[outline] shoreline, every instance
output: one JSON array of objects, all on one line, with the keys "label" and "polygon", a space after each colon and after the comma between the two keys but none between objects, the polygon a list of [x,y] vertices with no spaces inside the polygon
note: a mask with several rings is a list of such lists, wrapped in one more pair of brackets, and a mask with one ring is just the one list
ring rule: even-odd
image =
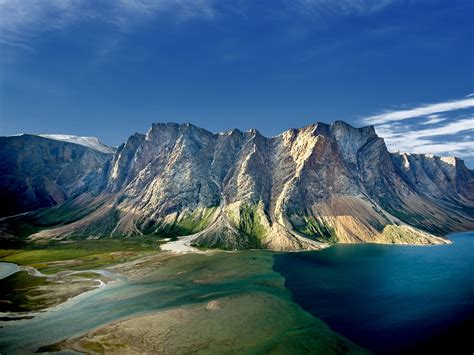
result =
[{"label": "shoreline", "polygon": [[392,245],[421,246],[448,245],[454,242],[448,237],[452,234],[470,232],[468,231],[461,232],[450,233],[444,236],[434,236],[426,243],[395,242],[373,241],[366,241],[355,243],[337,242],[333,244],[321,245],[320,249],[308,249],[286,250],[275,250],[263,248],[261,249],[227,250],[217,249],[211,249],[201,250],[192,246],[191,247],[191,242],[199,236],[199,233],[191,235],[179,237],[174,241],[168,241],[160,246],[162,251],[172,252],[180,254],[185,253],[205,253],[209,251],[220,251],[225,252],[232,251],[237,252],[247,250],[266,250],[272,252],[299,252],[318,251],[326,249],[336,245],[356,245],[361,244]]},{"label": "shoreline", "polygon": [[[270,265],[265,272],[260,267],[253,270],[248,270],[248,262],[252,263],[255,258],[271,259],[275,253],[282,253],[269,250],[257,250],[235,251],[213,250],[202,251],[195,248],[191,251],[176,251],[164,250],[121,263],[108,266],[100,270],[72,270],[66,271],[68,275],[99,271],[119,275],[123,279],[109,281],[100,287],[96,283],[95,288],[76,295],[57,305],[36,313],[8,314],[11,316],[15,315],[19,317],[33,315],[42,318],[46,314],[64,311],[71,307],[75,307],[83,300],[94,296],[102,290],[106,290],[115,285],[120,287],[131,282],[147,283],[156,281],[170,283],[170,286],[177,282],[181,285],[187,285],[185,289],[192,288],[196,285],[211,286],[224,282],[231,282],[236,276],[253,279],[255,274],[265,273],[276,274],[280,279],[278,289],[282,292],[288,294],[283,299],[289,297],[289,302],[297,306],[303,312],[308,314],[292,298],[290,290],[285,287],[285,278]],[[140,312],[99,325],[90,330],[78,331],[73,335],[67,336],[61,343],[83,340],[92,335],[91,341],[95,343],[96,332],[107,334],[111,327],[126,328],[130,322],[135,323],[135,319],[141,319],[145,317],[158,318],[169,318],[179,310],[192,305],[187,303],[160,310],[149,310],[144,313]],[[232,296],[216,296],[217,298],[208,299],[205,293],[199,292],[196,296],[200,295],[198,304],[211,308],[223,308],[221,302]],[[8,322],[28,325],[29,319],[16,319]],[[228,262],[232,263],[239,260],[235,269],[229,269]],[[414,245],[402,244],[373,243],[373,244],[410,246]],[[204,312],[203,307],[198,307],[191,312]],[[177,244],[189,243],[189,238]],[[253,292],[247,291],[242,291],[242,295]],[[255,301],[263,306],[265,302]],[[315,316],[309,315],[313,318],[319,321]],[[138,346],[132,344],[134,349]],[[247,287],[246,283],[241,287]]]},{"label": "shoreline", "polygon": [[[17,270],[10,274],[4,277],[5,278],[19,272],[24,271],[33,277],[39,277],[47,279],[52,279],[63,278],[79,274],[94,273],[101,276],[113,278],[105,282],[99,278],[87,278],[86,281],[92,281],[96,283],[85,290],[79,290],[77,294],[72,290],[73,295],[42,308],[36,311],[24,312],[26,311],[14,312],[0,312],[0,317],[9,317],[36,316],[41,313],[51,311],[83,295],[107,286],[111,283],[122,279],[127,279],[127,273],[135,279],[138,275],[132,268],[142,268],[147,261],[156,259],[157,255],[163,256],[164,259],[171,257],[175,257],[192,254],[200,255],[205,254],[228,253],[235,253],[244,252],[250,250],[232,250],[232,251],[216,249],[201,250],[191,246],[190,243],[199,235],[196,234],[188,236],[183,236],[174,241],[168,241],[160,246],[161,250],[146,256],[142,256],[137,259],[113,265],[107,266],[103,269],[67,270],[66,269],[55,274],[45,274],[33,267],[28,265],[20,265],[10,262],[4,262],[11,264],[16,265]],[[422,244],[400,243],[386,243],[380,242],[366,243],[336,243],[323,248],[317,251],[324,250],[336,245],[362,245],[371,244],[378,245],[421,246],[448,245],[454,242],[448,237],[458,233],[452,233],[442,238],[445,243],[439,244]],[[288,251],[276,251],[265,249],[255,249],[255,251],[263,251],[271,253],[296,253],[314,251],[305,249]],[[156,265],[147,266],[148,271],[152,271]],[[69,259],[62,262],[67,264]],[[125,271],[125,275],[121,273]]]},{"label": "shoreline", "polygon": [[[124,280],[123,275],[113,273],[107,270],[67,270],[52,274],[46,275],[31,266],[21,266],[17,265],[17,271],[0,280],[8,285],[9,280],[8,277],[19,278],[29,277],[41,279],[45,281],[37,285],[31,286],[22,290],[25,296],[25,305],[20,304],[16,304],[17,310],[10,310],[0,311],[0,316],[3,322],[25,319],[24,317],[37,317],[48,312],[54,312],[59,309],[67,308],[69,304],[76,302],[94,292],[101,290],[114,283]],[[26,306],[31,300],[35,300],[35,306],[30,309]],[[4,299],[5,295],[3,295],[1,302],[8,303],[8,301]]]},{"label": "shoreline", "polygon": [[169,241],[166,243],[161,245],[160,248],[162,251],[166,251],[178,253],[188,253],[192,252],[197,253],[203,252],[198,249],[194,247],[193,248],[190,244],[194,239],[198,237],[197,235],[189,235],[191,236],[186,236],[180,237],[175,241]]}]

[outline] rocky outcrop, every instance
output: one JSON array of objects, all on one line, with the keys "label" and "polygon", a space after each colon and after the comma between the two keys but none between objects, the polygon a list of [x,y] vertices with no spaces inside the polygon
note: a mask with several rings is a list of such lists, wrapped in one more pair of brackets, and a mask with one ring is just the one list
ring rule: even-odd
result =
[{"label": "rocky outcrop", "polygon": [[0,138],[0,201],[0,216],[7,216],[60,204],[83,193],[88,192],[94,194],[100,193],[105,185],[108,168],[108,163],[112,156],[81,145],[49,139],[33,135],[23,135]]},{"label": "rocky outcrop", "polygon": [[[244,132],[237,130],[215,134],[189,124],[154,124],[146,134],[134,134],[115,153],[100,193],[75,199],[71,210],[71,203],[58,206],[54,209],[57,216],[63,212],[69,216],[77,209],[81,215],[30,235],[35,239],[83,237],[120,237],[137,235],[177,236],[194,234],[193,245],[228,249],[265,248],[277,250],[317,249],[336,242],[366,242],[432,244],[448,242],[441,235],[454,231],[474,229],[474,173],[465,167],[461,160],[389,153],[382,139],[378,137],[372,127],[355,128],[341,121],[332,124],[316,123],[300,129],[292,129],[268,139],[255,130]],[[39,224],[46,217],[51,224],[51,217],[44,213],[34,221]]]}]

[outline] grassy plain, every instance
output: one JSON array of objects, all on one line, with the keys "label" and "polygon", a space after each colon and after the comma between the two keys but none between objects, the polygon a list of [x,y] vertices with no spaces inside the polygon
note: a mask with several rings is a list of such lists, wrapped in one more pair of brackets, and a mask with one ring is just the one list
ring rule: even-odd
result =
[{"label": "grassy plain", "polygon": [[20,249],[0,249],[0,262],[9,262],[24,266],[30,266],[35,268],[45,274],[51,274],[66,270],[82,270],[102,268],[111,265],[128,261],[152,253],[159,251],[159,246],[162,242],[153,238],[142,237],[135,239],[93,240],[83,240],[63,242],[55,242],[44,245],[29,245]]}]

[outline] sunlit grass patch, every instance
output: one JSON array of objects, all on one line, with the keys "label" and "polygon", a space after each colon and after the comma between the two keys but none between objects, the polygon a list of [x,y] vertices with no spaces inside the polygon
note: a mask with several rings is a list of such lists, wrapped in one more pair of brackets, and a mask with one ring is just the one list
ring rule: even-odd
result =
[{"label": "sunlit grass patch", "polygon": [[20,265],[26,265],[31,266],[45,273],[52,273],[64,270],[76,270],[95,269],[130,260],[151,252],[155,252],[159,250],[159,243],[151,239],[143,238],[141,239],[101,240],[80,240],[64,242],[58,242],[45,246],[38,246],[32,245],[23,250],[10,250],[6,249],[0,250],[0,261],[5,262],[11,262]]}]

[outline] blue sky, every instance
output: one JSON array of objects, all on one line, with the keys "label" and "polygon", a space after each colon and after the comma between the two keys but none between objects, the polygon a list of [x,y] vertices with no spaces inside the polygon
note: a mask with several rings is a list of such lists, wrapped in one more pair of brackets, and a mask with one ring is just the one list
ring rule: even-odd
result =
[{"label": "blue sky", "polygon": [[116,0],[90,1],[68,0],[0,0],[0,136],[21,133],[63,133],[94,136],[111,145],[118,145],[134,132],[146,132],[153,121],[189,122],[213,131],[256,128],[268,136],[316,121],[344,120],[356,126],[373,124],[392,150],[462,156],[474,168],[474,96],[470,96],[474,91],[474,1],[425,0],[234,0]]}]

